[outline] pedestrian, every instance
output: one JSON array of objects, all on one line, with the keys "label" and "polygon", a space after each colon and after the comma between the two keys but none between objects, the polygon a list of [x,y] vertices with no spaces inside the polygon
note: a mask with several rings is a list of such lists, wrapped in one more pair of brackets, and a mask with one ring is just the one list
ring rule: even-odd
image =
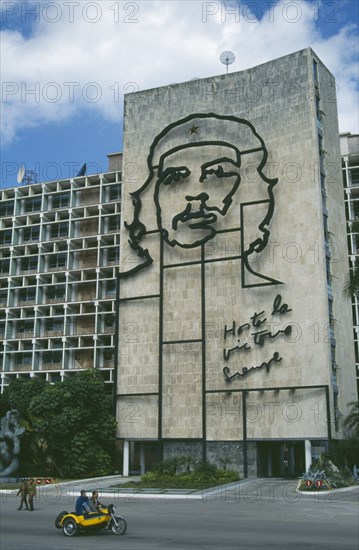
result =
[{"label": "pedestrian", "polygon": [[18,509],[18,510],[22,510],[23,504],[25,505],[25,509],[28,510],[29,508],[27,500],[28,490],[28,488],[26,478],[23,478],[22,477],[17,495],[17,497],[20,493],[21,497],[20,505]]},{"label": "pedestrian", "polygon": [[34,499],[36,495],[36,484],[34,478],[31,478],[28,483],[27,489],[28,493],[29,507],[29,511],[34,511],[33,502]]}]

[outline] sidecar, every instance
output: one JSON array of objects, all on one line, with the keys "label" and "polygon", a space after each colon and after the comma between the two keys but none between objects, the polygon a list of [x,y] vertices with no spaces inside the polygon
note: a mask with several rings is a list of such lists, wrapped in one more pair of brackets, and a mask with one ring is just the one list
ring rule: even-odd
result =
[{"label": "sidecar", "polygon": [[116,511],[113,505],[109,505],[109,507],[103,509],[99,512],[93,512],[83,515],[78,515],[73,512],[61,511],[55,519],[55,527],[62,530],[64,535],[70,537],[74,536],[80,533],[86,532],[99,531],[107,529],[112,531],[115,535],[122,535],[126,532],[127,526],[125,519],[121,516],[115,516]]}]

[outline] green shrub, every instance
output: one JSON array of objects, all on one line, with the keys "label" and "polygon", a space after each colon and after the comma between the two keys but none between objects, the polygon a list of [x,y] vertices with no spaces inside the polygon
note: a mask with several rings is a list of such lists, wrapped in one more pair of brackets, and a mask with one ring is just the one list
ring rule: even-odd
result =
[{"label": "green shrub", "polygon": [[174,457],[157,464],[154,470],[146,473],[141,476],[141,482],[137,486],[168,488],[188,488],[199,489],[234,482],[240,479],[238,473],[234,471],[218,467],[212,464],[206,462],[202,462],[196,465],[193,471],[189,471],[194,461],[188,457]]},{"label": "green shrub", "polygon": [[141,481],[146,482],[153,482],[157,481],[159,476],[158,473],[151,471],[149,471],[141,476]]}]

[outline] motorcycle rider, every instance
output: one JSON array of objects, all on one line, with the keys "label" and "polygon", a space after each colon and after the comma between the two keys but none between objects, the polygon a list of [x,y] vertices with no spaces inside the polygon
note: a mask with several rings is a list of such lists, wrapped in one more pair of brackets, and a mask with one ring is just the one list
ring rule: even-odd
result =
[{"label": "motorcycle rider", "polygon": [[94,491],[92,492],[92,496],[89,500],[89,504],[91,511],[96,512],[100,511],[100,509],[105,507],[105,505],[100,502],[98,496],[98,491]]},{"label": "motorcycle rider", "polygon": [[75,513],[79,516],[89,513],[91,509],[89,505],[89,500],[87,496],[87,494],[85,490],[80,490],[80,495],[77,499],[75,507]]}]

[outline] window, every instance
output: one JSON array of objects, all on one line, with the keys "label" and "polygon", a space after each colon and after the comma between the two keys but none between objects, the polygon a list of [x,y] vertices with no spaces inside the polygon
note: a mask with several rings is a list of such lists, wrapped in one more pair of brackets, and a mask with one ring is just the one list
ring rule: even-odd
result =
[{"label": "window", "polygon": [[40,230],[40,226],[36,226],[28,227],[23,230],[23,239],[25,242],[39,240]]},{"label": "window", "polygon": [[112,350],[105,350],[104,353],[104,360],[107,362],[113,361],[114,357],[114,351]]},{"label": "window", "polygon": [[119,215],[117,215],[109,217],[109,231],[119,231],[120,227],[120,221],[121,219]]},{"label": "window", "polygon": [[2,307],[6,307],[7,301],[7,289],[3,289],[1,290],[0,291],[0,306]]},{"label": "window", "polygon": [[30,308],[25,310],[25,316],[28,318],[33,318],[35,317],[35,313],[34,309],[30,309]]},{"label": "window", "polygon": [[317,61],[313,59],[313,74],[314,82],[317,83],[318,81],[318,65]]},{"label": "window", "polygon": [[23,212],[28,213],[26,212],[30,212],[41,211],[41,207],[42,199],[41,194],[40,196],[36,196],[29,198],[25,199],[23,202]]},{"label": "window", "polygon": [[358,186],[359,184],[359,168],[352,168],[350,171],[351,176],[351,180],[352,186]]},{"label": "window", "polygon": [[22,258],[21,259],[21,270],[24,271],[37,270],[38,261],[38,257],[36,256],[30,256]]},{"label": "window", "polygon": [[34,320],[26,320],[24,321],[19,321],[17,324],[17,332],[24,334],[26,336],[31,337],[34,329]]},{"label": "window", "polygon": [[58,224],[51,225],[51,239],[62,238],[66,238],[68,235],[68,222],[62,222]]},{"label": "window", "polygon": [[107,281],[106,288],[106,295],[114,295],[116,292],[116,281],[112,280],[113,281]]},{"label": "window", "polygon": [[3,201],[0,205],[0,217],[12,216],[14,212],[14,201],[12,200],[4,202]]},{"label": "window", "polygon": [[3,245],[10,245],[11,243],[12,234],[12,230],[10,229],[2,231],[1,230],[0,237],[0,244]]},{"label": "window", "polygon": [[48,265],[50,269],[60,268],[64,268],[66,265],[66,253],[61,253],[59,254],[53,254],[49,256]]},{"label": "window", "polygon": [[320,123],[321,120],[321,116],[320,103],[320,99],[316,94],[316,113],[317,119]]},{"label": "window", "polygon": [[108,262],[111,262],[118,263],[119,259],[119,249],[117,246],[116,248],[112,248],[108,250]]},{"label": "window", "polygon": [[52,198],[52,208],[54,209],[61,208],[65,208],[69,206],[70,202],[70,194],[68,193],[61,193],[63,194],[54,195]]},{"label": "window", "polygon": [[54,352],[45,352],[43,356],[43,363],[48,364],[58,364],[62,362],[62,353],[58,351]]},{"label": "window", "polygon": [[56,286],[51,286],[47,287],[47,298],[50,300],[63,300],[65,297],[65,285],[54,285]]},{"label": "window", "polygon": [[9,274],[10,262],[10,260],[8,259],[3,259],[5,260],[0,260],[0,273],[5,274]]},{"label": "window", "polygon": [[326,254],[325,258],[326,262],[326,267],[327,283],[330,287],[331,284],[331,280],[330,265],[330,257]]},{"label": "window", "polygon": [[28,366],[32,364],[32,354],[26,353],[22,354],[16,354],[16,357],[15,362],[16,366],[24,365],[28,365]]},{"label": "window", "polygon": [[62,341],[61,339],[57,339],[53,341],[53,348],[56,349],[62,349]]},{"label": "window", "polygon": [[109,199],[110,201],[119,200],[121,197],[121,189],[120,185],[111,185],[109,189]]},{"label": "window", "polygon": [[19,300],[22,301],[35,301],[36,299],[36,287],[29,287],[21,289],[20,288],[19,296]]},{"label": "window", "polygon": [[105,332],[110,332],[114,331],[115,327],[115,319],[113,315],[106,315],[104,318],[104,326]]},{"label": "window", "polygon": [[64,327],[64,319],[62,318],[56,319],[58,318],[48,318],[50,319],[46,319],[45,326],[45,331],[47,331],[62,332]]}]

